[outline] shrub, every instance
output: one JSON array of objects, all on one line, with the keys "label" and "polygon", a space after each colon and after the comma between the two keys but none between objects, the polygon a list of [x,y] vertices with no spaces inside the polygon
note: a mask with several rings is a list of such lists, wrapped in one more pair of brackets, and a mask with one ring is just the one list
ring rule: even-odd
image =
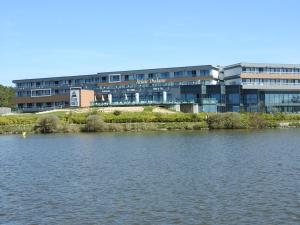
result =
[{"label": "shrub", "polygon": [[99,115],[91,115],[87,117],[86,122],[85,128],[84,131],[91,132],[96,132],[105,131],[107,127],[105,122],[103,120]]},{"label": "shrub", "polygon": [[39,118],[37,122],[35,127],[35,131],[37,131],[41,133],[53,133],[58,131],[60,127],[60,121],[58,117],[54,115],[49,115]]},{"label": "shrub", "polygon": [[111,131],[116,132],[120,132],[124,130],[123,126],[120,124],[109,124],[108,126],[108,130]]},{"label": "shrub", "polygon": [[289,123],[290,128],[291,127],[295,127],[299,128],[300,126],[300,122],[293,122]]},{"label": "shrub", "polygon": [[249,127],[252,128],[266,128],[268,127],[268,123],[264,118],[264,117],[257,113],[249,113],[251,114],[247,114],[247,122]]},{"label": "shrub", "polygon": [[78,125],[74,124],[65,123],[63,124],[62,125],[60,129],[61,132],[66,133],[76,133],[80,132],[80,129]]},{"label": "shrub", "polygon": [[87,115],[83,113],[74,113],[70,115],[69,121],[70,123],[79,124],[84,124],[86,123]]},{"label": "shrub", "polygon": [[211,129],[238,129],[245,128],[245,126],[242,122],[240,114],[236,113],[216,113],[218,114],[213,114],[209,116],[207,120],[208,126]]},{"label": "shrub", "polygon": [[112,113],[116,116],[117,116],[121,115],[121,111],[117,110],[116,110]]},{"label": "shrub", "polygon": [[87,114],[90,115],[98,115],[98,111],[94,109],[93,109]]}]

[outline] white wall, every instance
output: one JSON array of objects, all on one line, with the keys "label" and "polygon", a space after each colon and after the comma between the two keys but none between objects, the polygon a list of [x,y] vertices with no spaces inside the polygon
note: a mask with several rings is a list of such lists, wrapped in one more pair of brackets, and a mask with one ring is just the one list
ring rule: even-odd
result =
[{"label": "white wall", "polygon": [[242,67],[238,66],[240,67],[235,67],[231,69],[225,70],[224,71],[224,77],[227,77],[236,75],[240,75],[242,72]]},{"label": "white wall", "polygon": [[217,79],[218,77],[219,79],[219,71],[217,70],[212,69],[211,72],[211,76],[212,76]]}]

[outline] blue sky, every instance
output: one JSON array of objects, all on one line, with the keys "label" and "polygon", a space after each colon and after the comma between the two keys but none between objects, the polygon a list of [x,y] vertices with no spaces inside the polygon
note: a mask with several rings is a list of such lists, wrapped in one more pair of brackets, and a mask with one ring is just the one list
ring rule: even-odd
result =
[{"label": "blue sky", "polygon": [[206,64],[225,65],[243,61],[258,62],[289,63],[300,63],[300,31],[299,27],[300,17],[300,0],[250,0],[246,1],[234,0],[153,0],[149,1],[135,0],[50,0],[46,1],[36,0],[0,0],[0,84],[11,85],[11,80],[28,78],[86,74],[107,71]]}]

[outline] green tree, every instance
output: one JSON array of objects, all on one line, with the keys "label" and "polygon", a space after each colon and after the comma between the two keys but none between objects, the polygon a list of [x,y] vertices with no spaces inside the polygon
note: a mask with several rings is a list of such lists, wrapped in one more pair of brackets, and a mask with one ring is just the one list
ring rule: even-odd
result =
[{"label": "green tree", "polygon": [[14,105],[12,101],[12,97],[13,98],[15,94],[14,93],[14,89],[12,87],[8,87],[1,85],[0,86],[0,107],[14,107]]}]

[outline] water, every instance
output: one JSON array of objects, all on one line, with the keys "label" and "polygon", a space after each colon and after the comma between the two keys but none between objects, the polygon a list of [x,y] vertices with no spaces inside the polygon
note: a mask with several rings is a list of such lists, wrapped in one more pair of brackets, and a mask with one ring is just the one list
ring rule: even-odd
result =
[{"label": "water", "polygon": [[300,130],[292,129],[288,130],[242,131],[190,132],[181,133],[175,132],[132,134],[68,135],[31,136],[26,139],[16,136],[0,136],[0,224],[64,224],[134,224],[138,225],[175,224],[300,224]]}]

